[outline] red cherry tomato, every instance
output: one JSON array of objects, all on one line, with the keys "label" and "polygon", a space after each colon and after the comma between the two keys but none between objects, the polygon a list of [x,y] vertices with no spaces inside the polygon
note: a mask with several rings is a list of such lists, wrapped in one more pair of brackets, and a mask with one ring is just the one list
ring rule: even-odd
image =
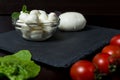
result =
[{"label": "red cherry tomato", "polygon": [[108,45],[106,46],[102,49],[102,53],[104,53],[114,56],[112,55],[116,56],[119,56],[120,54],[120,47],[118,46],[112,45]]},{"label": "red cherry tomato", "polygon": [[71,69],[70,70],[70,75],[73,80],[95,80],[95,77],[94,72],[96,68],[93,64],[92,62],[85,60],[81,60],[72,65]]},{"label": "red cherry tomato", "polygon": [[105,46],[102,50],[102,54],[103,53],[111,55],[109,59],[110,64],[113,64],[118,66],[119,64],[120,66],[120,47],[115,45],[109,45]]},{"label": "red cherry tomato", "polygon": [[116,45],[120,46],[120,34],[116,34],[118,35],[113,36],[110,41],[110,44],[115,45]]},{"label": "red cherry tomato", "polygon": [[109,72],[109,64],[110,66],[109,61],[109,56],[111,55],[107,54],[99,53],[95,55],[93,59],[93,63],[95,64],[97,68],[100,73],[108,74]]}]

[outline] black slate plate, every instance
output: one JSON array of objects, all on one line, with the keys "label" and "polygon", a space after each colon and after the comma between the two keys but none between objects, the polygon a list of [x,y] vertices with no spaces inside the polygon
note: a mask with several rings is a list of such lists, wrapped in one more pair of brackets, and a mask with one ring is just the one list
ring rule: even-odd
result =
[{"label": "black slate plate", "polygon": [[33,60],[46,64],[51,66],[60,68],[60,67],[64,68],[68,67],[73,63],[78,60],[86,56],[91,54],[95,51],[97,50],[104,45],[108,43],[109,43],[110,38],[116,34],[120,33],[120,30],[111,29],[94,26],[86,26],[86,28],[84,30],[76,32],[67,32],[57,31],[54,36],[49,39],[45,41],[39,42],[34,42],[25,40],[20,36],[19,35],[16,31],[12,31],[0,34],[0,49],[5,50],[9,52],[14,53],[20,50],[26,49],[31,51],[31,52],[33,56]]}]

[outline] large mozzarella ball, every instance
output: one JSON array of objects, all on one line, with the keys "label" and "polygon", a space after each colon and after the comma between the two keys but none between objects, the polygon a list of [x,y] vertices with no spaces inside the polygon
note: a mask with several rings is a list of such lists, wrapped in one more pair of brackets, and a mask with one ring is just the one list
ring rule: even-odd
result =
[{"label": "large mozzarella ball", "polygon": [[76,12],[65,12],[67,13],[63,13],[59,16],[60,20],[60,23],[58,27],[60,30],[69,31],[76,31],[80,30],[84,28],[86,24],[86,20],[84,16],[80,13]]}]

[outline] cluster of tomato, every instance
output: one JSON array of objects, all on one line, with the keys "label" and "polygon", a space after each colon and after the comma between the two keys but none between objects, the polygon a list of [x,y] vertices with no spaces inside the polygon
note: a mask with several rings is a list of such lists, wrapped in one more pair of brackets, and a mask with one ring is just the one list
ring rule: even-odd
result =
[{"label": "cluster of tomato", "polygon": [[70,71],[70,75],[73,80],[97,80],[98,77],[97,76],[101,75],[99,74],[103,75],[107,75],[112,72],[115,71],[118,66],[120,66],[120,34],[116,34],[118,35],[113,36],[110,41],[110,43],[102,48],[101,52],[97,53],[93,58],[92,61],[86,60],[80,60],[76,62],[71,66]]}]

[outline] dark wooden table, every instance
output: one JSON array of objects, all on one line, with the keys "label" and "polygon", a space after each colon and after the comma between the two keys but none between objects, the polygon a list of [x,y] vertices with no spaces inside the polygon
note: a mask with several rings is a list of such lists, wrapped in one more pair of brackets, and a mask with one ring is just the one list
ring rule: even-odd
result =
[{"label": "dark wooden table", "polygon": [[[69,75],[69,69],[71,68],[64,68],[66,69],[61,68],[57,68],[53,67],[40,63],[36,62],[37,63],[41,66],[41,71],[38,76],[34,79],[31,80],[71,80],[70,76]],[[14,30],[14,25],[13,27],[12,22],[10,16],[0,16],[0,33],[8,32],[9,31]],[[107,80],[120,80],[120,79],[119,75],[113,74],[115,75],[110,76],[110,79]],[[9,52],[2,50],[0,50],[0,56],[5,56],[3,55],[9,54]],[[117,77],[114,77],[115,76]]]}]

